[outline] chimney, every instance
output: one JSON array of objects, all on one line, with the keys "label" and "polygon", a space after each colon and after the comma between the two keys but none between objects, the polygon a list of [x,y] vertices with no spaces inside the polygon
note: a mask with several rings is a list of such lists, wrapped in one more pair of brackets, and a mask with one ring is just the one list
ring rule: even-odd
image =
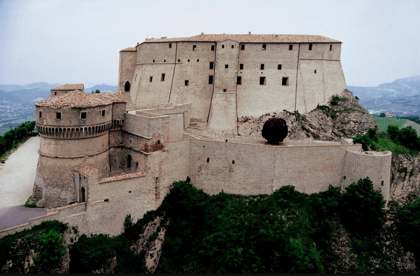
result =
[{"label": "chimney", "polygon": [[201,32],[201,35],[204,35],[204,32]]},{"label": "chimney", "polygon": [[139,42],[137,42],[137,45],[139,45]]},{"label": "chimney", "polygon": [[248,34],[251,34],[251,31],[249,31]]}]

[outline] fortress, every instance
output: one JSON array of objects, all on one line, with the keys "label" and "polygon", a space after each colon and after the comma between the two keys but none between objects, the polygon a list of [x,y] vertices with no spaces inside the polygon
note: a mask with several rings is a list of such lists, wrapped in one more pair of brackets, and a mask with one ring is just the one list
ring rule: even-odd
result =
[{"label": "fortress", "polygon": [[[270,194],[284,185],[293,185],[299,192],[314,193],[327,190],[329,185],[343,188],[361,178],[369,177],[385,198],[389,199],[391,152],[363,152],[360,144],[355,145],[345,139],[338,142],[326,142],[310,139],[303,141],[288,140],[277,146],[269,145],[262,140],[241,140],[237,133],[238,118],[245,116],[257,117],[266,113],[287,110],[305,113],[328,102],[333,95],[339,95],[346,87],[340,60],[341,42],[321,36],[297,35],[201,35],[192,37],[171,39],[148,39],[135,47],[122,50],[120,56],[118,93],[83,93],[83,84],[69,84],[51,89],[51,98],[36,103],[36,125],[41,138],[36,176],[32,197],[37,206],[49,208],[48,215],[32,220],[30,224],[17,227],[9,231],[27,228],[44,220],[57,219],[78,227],[81,233],[119,235],[123,230],[124,219],[128,213],[135,219],[139,219],[148,211],[158,207],[174,181],[190,178],[193,185],[209,194],[224,192],[244,195]],[[206,136],[208,132],[218,133],[217,139]],[[191,132],[191,128],[201,131],[202,135]]]}]

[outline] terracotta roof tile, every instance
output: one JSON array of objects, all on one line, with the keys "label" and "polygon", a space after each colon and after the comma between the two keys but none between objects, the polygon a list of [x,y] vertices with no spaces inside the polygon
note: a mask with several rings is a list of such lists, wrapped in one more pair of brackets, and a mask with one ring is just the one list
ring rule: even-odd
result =
[{"label": "terracotta roof tile", "polygon": [[115,176],[98,179],[98,183],[102,184],[117,181],[119,181],[131,179],[139,177],[144,177],[146,174],[143,172],[134,172],[136,173],[132,173]]},{"label": "terracotta roof tile", "polygon": [[136,52],[137,51],[136,47],[129,47],[127,48],[126,48],[120,51],[121,52]]},{"label": "terracotta roof tile", "polygon": [[84,90],[84,84],[66,84],[50,89],[53,90],[65,91],[76,90]]},{"label": "terracotta roof tile", "polygon": [[80,90],[74,90],[61,95],[50,98],[46,100],[42,100],[35,104],[35,106],[41,107],[43,106],[55,108],[69,107],[76,108],[82,108],[109,105],[113,103],[126,103],[126,101],[120,96],[118,92],[106,93],[86,93]]},{"label": "terracotta roof tile", "polygon": [[83,166],[78,167],[73,170],[76,172],[78,172],[83,175],[87,177],[89,177],[94,174],[94,173],[98,171],[97,169],[87,165],[83,165]]},{"label": "terracotta roof tile", "polygon": [[332,39],[319,35],[297,35],[289,34],[291,35],[271,34],[204,34],[195,36],[180,38],[154,38],[148,39],[142,43],[159,42],[179,42],[183,41],[200,42],[218,42],[223,41],[227,39],[234,40],[243,43],[260,43],[264,42],[271,43],[341,43],[341,41],[336,40]]}]

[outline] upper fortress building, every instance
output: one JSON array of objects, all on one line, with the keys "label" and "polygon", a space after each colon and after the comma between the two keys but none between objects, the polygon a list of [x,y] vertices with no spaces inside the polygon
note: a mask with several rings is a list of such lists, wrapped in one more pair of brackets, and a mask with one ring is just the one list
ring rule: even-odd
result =
[{"label": "upper fortress building", "polygon": [[326,104],[330,97],[346,89],[346,85],[340,59],[341,47],[342,42],[319,35],[281,35],[225,34],[203,34],[186,38],[151,38],[133,48],[128,48],[120,51],[119,90],[131,95],[131,99],[124,94],[131,108],[143,108],[162,103],[182,104],[187,102],[192,104],[191,120],[207,123],[207,129],[235,132],[238,118],[245,116],[257,117],[267,113],[285,110],[306,113],[321,105]]}]

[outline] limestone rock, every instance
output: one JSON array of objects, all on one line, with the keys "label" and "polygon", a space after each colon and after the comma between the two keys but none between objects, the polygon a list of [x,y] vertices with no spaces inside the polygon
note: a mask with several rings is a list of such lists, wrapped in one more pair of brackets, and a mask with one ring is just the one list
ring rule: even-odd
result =
[{"label": "limestone rock", "polygon": [[45,203],[45,201],[46,200],[42,199],[36,203],[36,207],[43,208]]}]

